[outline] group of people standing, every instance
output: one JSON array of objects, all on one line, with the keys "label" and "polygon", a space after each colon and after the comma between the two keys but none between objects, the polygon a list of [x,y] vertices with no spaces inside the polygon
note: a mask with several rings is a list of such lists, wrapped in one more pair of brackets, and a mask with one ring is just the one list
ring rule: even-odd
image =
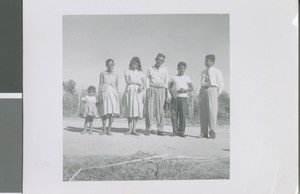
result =
[{"label": "group of people standing", "polygon": [[[136,126],[138,119],[145,118],[145,123],[146,129],[144,135],[149,136],[150,134],[154,115],[156,119],[157,129],[157,135],[164,136],[164,113],[165,115],[164,107],[168,92],[171,94],[171,114],[173,133],[169,136],[176,136],[185,137],[186,116],[188,112],[188,92],[193,91],[192,79],[184,73],[188,65],[184,62],[179,62],[177,66],[178,73],[169,79],[168,71],[166,67],[162,65],[166,58],[164,54],[159,53],[155,59],[155,64],[147,69],[146,77],[145,78],[139,57],[133,57],[130,62],[129,69],[124,72],[126,87],[123,98],[124,110],[123,118],[127,118],[129,131],[124,134],[139,135],[136,130]],[[96,88],[93,86],[89,86],[87,95],[80,99],[85,103],[80,115],[85,118],[83,134],[88,132],[92,135],[93,125],[93,119],[97,117],[101,118],[103,127],[99,134],[102,135],[106,134],[111,136],[111,128],[115,117],[120,114],[120,105],[118,84],[119,80],[118,75],[113,71],[114,67],[114,62],[112,59],[106,60],[106,71],[100,73],[100,78],[97,98],[96,95]],[[224,87],[222,73],[217,68],[213,67],[215,60],[215,55],[206,55],[205,62],[206,69],[201,72],[201,85],[199,102],[201,131],[199,137],[209,138],[213,139],[216,137],[215,130],[217,126],[218,100],[218,96],[222,91]],[[146,94],[144,99],[144,90]]]}]

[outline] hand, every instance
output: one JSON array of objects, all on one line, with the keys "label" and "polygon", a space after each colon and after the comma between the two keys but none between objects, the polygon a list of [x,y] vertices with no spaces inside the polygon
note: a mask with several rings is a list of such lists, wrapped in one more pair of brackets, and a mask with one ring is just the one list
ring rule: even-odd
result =
[{"label": "hand", "polygon": [[140,86],[139,85],[138,91],[137,89],[138,93],[142,92],[144,88]]},{"label": "hand", "polygon": [[187,91],[187,89],[182,88],[181,87],[179,91],[178,89],[178,93],[182,94],[180,93],[186,93]]},{"label": "hand", "polygon": [[146,97],[149,98],[151,93],[150,94],[150,89],[148,89],[150,88],[146,89]]}]

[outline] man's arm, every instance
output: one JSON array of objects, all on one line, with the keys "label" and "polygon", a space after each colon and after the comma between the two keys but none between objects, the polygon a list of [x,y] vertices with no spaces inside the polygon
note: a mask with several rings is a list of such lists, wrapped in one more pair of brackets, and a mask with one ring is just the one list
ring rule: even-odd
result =
[{"label": "man's arm", "polygon": [[186,91],[189,92],[193,91],[193,85],[191,81],[189,84],[188,82],[189,89]]},{"label": "man's arm", "polygon": [[169,83],[169,91],[172,97],[174,97],[173,94],[173,93],[172,89],[174,85],[172,81]]},{"label": "man's arm", "polygon": [[166,68],[165,71],[166,69],[165,77],[164,82],[165,80],[164,85],[164,86],[167,90],[169,81],[168,72]]},{"label": "man's arm", "polygon": [[145,84],[146,89],[148,89],[150,86],[150,82],[149,78],[150,74],[150,70],[148,67],[146,75]]},{"label": "man's arm", "polygon": [[224,84],[223,77],[221,71],[218,71],[218,75],[217,73],[218,77],[217,76],[218,87],[218,94],[220,95],[224,89]]}]

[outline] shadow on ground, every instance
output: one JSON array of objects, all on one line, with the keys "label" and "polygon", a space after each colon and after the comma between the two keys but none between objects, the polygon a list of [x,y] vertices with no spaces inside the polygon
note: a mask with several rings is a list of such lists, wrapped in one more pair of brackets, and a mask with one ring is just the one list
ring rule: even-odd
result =
[{"label": "shadow on ground", "polygon": [[[68,126],[63,129],[65,130],[76,133],[80,133],[84,130],[83,127],[76,127]],[[117,128],[113,127],[111,130],[112,133],[124,133],[129,131],[129,129],[127,128]],[[93,129],[93,132],[98,132],[102,131],[102,128],[97,127]],[[145,130],[143,129],[136,129],[137,133],[144,134],[145,132]],[[157,131],[155,130],[151,130],[151,134],[156,135],[157,133]],[[168,136],[172,134],[171,132],[164,132],[165,136]],[[198,136],[194,136],[186,134],[185,133],[186,137],[191,137],[195,138]]]},{"label": "shadow on ground", "polygon": [[[80,133],[85,129],[82,127],[76,127],[68,126],[63,129],[71,132]],[[124,133],[129,131],[129,129],[127,128],[114,128],[114,126],[111,130],[112,133]],[[98,132],[102,131],[102,128],[97,127],[93,129],[94,132]],[[145,131],[146,130],[139,129],[135,130],[139,133],[144,133]]]}]

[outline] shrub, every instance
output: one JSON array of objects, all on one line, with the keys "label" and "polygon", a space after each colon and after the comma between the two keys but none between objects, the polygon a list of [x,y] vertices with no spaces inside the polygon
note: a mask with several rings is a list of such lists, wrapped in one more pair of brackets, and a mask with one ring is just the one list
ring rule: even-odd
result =
[{"label": "shrub", "polygon": [[80,103],[79,95],[77,91],[76,84],[76,82],[72,80],[70,80],[66,82],[63,82],[63,90],[64,88],[63,97],[63,116],[66,117],[78,117],[79,101]]}]

